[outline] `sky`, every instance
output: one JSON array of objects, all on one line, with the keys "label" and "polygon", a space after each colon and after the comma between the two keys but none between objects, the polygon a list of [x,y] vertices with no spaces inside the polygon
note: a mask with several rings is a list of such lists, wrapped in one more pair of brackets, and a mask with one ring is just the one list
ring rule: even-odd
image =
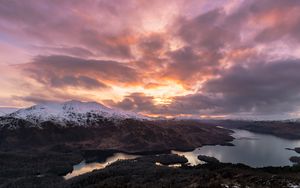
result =
[{"label": "sky", "polygon": [[110,107],[133,111],[152,116],[180,116],[212,118],[239,118],[276,119],[300,117],[300,0],[139,0],[0,0],[0,107],[24,107],[40,103],[52,101],[62,102],[67,100],[96,101]]}]

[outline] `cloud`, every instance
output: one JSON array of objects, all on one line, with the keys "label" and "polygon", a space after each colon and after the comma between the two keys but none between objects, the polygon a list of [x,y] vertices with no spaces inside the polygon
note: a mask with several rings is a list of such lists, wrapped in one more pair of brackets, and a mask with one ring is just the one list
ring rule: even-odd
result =
[{"label": "cloud", "polygon": [[138,46],[139,44],[139,48],[144,54],[142,55],[147,56],[150,54],[152,55],[156,55],[162,50],[163,50],[166,44],[165,38],[164,38],[165,36],[161,34],[162,35],[156,34],[152,34],[152,35],[144,37],[141,37]]},{"label": "cloud", "polygon": [[128,110],[132,110],[152,114],[177,115],[181,114],[190,115],[228,115],[233,116],[246,115],[254,117],[273,114],[274,115],[288,117],[289,114],[299,110],[300,100],[300,89],[298,86],[300,66],[300,60],[296,59],[289,59],[287,60],[268,62],[253,62],[249,65],[237,65],[223,71],[221,75],[217,78],[207,81],[200,91],[197,93],[184,96],[173,97],[171,103],[166,105],[155,105],[153,97],[140,93],[134,93],[125,97],[122,101],[115,103],[111,103],[112,106]]},{"label": "cloud", "polygon": [[235,30],[237,30],[245,36],[250,34],[250,39],[256,42],[252,45],[257,45],[257,42],[263,43],[267,43],[275,41],[285,41],[289,38],[291,39],[295,39],[299,41],[299,28],[300,6],[300,2],[296,0],[289,0],[285,1],[277,0],[253,0],[249,1],[245,1],[233,14],[227,16],[226,21],[228,26]]},{"label": "cloud", "polygon": [[35,95],[33,96],[14,96],[14,100],[22,101],[31,102],[37,104],[52,102],[60,102],[60,100],[52,100],[48,99],[44,96],[41,96]]},{"label": "cloud", "polygon": [[139,82],[139,75],[135,69],[129,67],[124,64],[114,61],[106,61],[100,60],[84,59],[67,56],[57,56],[54,55],[50,56],[39,56],[34,59],[31,63],[19,65],[19,68],[23,69],[24,74],[47,86],[58,87],[70,86],[77,87],[83,87],[87,89],[99,88],[108,88],[108,84],[118,84],[123,85],[130,84],[134,84]]},{"label": "cloud", "polygon": [[154,98],[150,96],[146,96],[145,94],[141,93],[132,93],[124,98],[122,101],[116,102],[111,101],[107,103],[111,106],[119,108],[126,110],[148,113],[156,109],[155,104],[154,106],[153,100]]},{"label": "cloud", "polygon": [[[71,54],[75,52],[92,54],[104,57],[117,58],[131,58],[130,40],[126,40],[130,37],[130,30],[126,25],[128,22],[126,17],[115,19],[123,11],[127,12],[130,7],[119,1],[119,5],[124,4],[123,9],[116,4],[109,3],[108,1],[101,1],[97,2],[88,0],[84,2],[78,1],[50,1],[46,0],[39,2],[30,0],[25,3],[13,0],[9,1],[5,0],[1,3],[0,10],[0,19],[2,23],[0,27],[5,36],[17,40],[17,43],[22,43],[29,46],[30,41],[34,44],[50,45],[54,48],[60,48],[60,46],[71,46],[67,49],[63,49],[66,53],[65,55]],[[112,22],[107,20],[113,20]]]},{"label": "cloud", "polygon": [[47,46],[35,46],[32,48],[38,49],[36,50],[42,51],[39,53],[45,54],[49,54],[53,53],[63,55],[68,55],[76,57],[83,58],[94,57],[95,55],[95,54],[87,49],[80,47],[72,47],[62,46],[58,47],[54,46],[55,47]]},{"label": "cloud", "polygon": [[98,89],[102,88],[106,88],[109,86],[107,86],[103,83],[102,83],[95,79],[85,76],[73,77],[75,76],[63,76],[65,77],[57,78],[51,78],[50,81],[50,85],[53,87],[58,87],[71,86],[76,87],[80,86],[85,88],[88,89],[94,89],[94,88]]},{"label": "cloud", "polygon": [[[252,114],[275,114],[296,112],[300,100],[296,80],[300,80],[296,73],[299,69],[300,4],[298,0],[284,0],[211,1],[205,0],[201,1],[193,0],[189,1],[175,0],[171,2],[155,0],[150,2],[135,0],[131,1],[119,0],[114,1],[104,0],[98,1],[88,0],[84,1],[76,0],[72,1],[46,0],[41,1],[29,0],[25,2],[14,0],[2,0],[0,7],[0,38],[3,64],[17,64],[18,70],[22,70],[21,74],[14,74],[17,78],[9,79],[8,69],[2,70],[5,74],[0,75],[3,79],[1,97],[15,96],[19,86],[23,88],[18,100],[37,102],[44,100],[55,100],[55,96],[60,100],[75,98],[94,100],[95,96],[101,96],[96,100],[107,100],[113,106],[128,110],[140,111],[145,113],[173,115],[182,114],[200,114],[223,115],[247,113]],[[173,93],[169,91],[173,86],[179,88]],[[164,105],[157,103],[165,96]],[[18,84],[16,79],[26,83]],[[13,55],[6,55],[13,50]],[[7,79],[11,83],[5,83]],[[33,99],[28,98],[32,94]]]},{"label": "cloud", "polygon": [[217,51],[223,47],[227,44],[227,42],[233,43],[238,37],[236,34],[236,30],[231,30],[231,28],[227,28],[226,23],[226,16],[225,12],[221,9],[215,9],[200,15],[192,19],[188,20],[178,20],[180,25],[177,34],[180,37],[188,44],[192,46],[197,49],[204,50],[213,50]]},{"label": "cloud", "polygon": [[188,19],[180,17],[174,24],[172,34],[182,41],[182,47],[172,50],[167,53],[169,60],[167,67],[164,71],[164,76],[170,78],[180,81],[184,85],[190,87],[194,85],[198,82],[201,82],[212,76],[216,75],[221,67],[222,60],[226,57],[226,50],[228,50],[236,48],[236,44],[240,41],[238,30],[234,30],[227,26],[227,15],[222,8],[218,8],[211,10],[192,18]]},{"label": "cloud", "polygon": [[120,34],[120,36],[116,36],[109,34],[105,34],[105,35],[100,33],[96,30],[86,29],[88,30],[82,30],[80,34],[80,41],[96,51],[96,50],[99,51],[100,55],[102,55],[112,57],[124,58],[128,58],[130,59],[132,57],[130,45],[132,39],[133,40],[130,35],[125,33],[126,34]]},{"label": "cloud", "polygon": [[209,61],[210,57],[209,56],[211,55],[207,54],[203,54],[199,53],[196,51],[191,47],[185,47],[178,49],[179,50],[169,52],[170,62],[165,70],[164,76],[170,78],[170,77],[180,81],[186,84],[193,84],[195,80],[200,80],[202,76],[203,80],[204,79],[206,74],[207,75],[211,74],[211,70],[215,67],[212,64],[214,63]]},{"label": "cloud", "polygon": [[229,69],[224,71],[218,78],[210,80],[203,85],[201,92],[191,95],[180,97],[175,97],[174,101],[171,105],[172,109],[177,109],[177,113],[188,113],[197,114],[201,113],[220,114],[231,114],[246,113],[254,115],[281,114],[287,114],[299,110],[300,98],[300,90],[298,86],[298,81],[300,77],[298,73],[300,70],[300,60],[296,59],[297,60],[286,60],[271,62],[253,62],[248,65],[238,65],[234,66]]}]

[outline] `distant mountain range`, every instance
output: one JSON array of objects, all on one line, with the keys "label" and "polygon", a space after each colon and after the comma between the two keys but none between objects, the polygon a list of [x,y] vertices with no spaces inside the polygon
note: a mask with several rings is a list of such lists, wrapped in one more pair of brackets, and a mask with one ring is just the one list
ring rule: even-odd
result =
[{"label": "distant mountain range", "polygon": [[17,110],[11,113],[6,113],[0,117],[0,148],[7,150],[14,148],[24,149],[33,148],[52,148],[58,145],[65,149],[67,148],[76,149],[112,149],[129,152],[163,150],[169,150],[173,149],[184,150],[192,149],[207,144],[226,144],[233,139],[230,135],[232,131],[223,128],[235,129],[238,128],[260,133],[270,134],[290,139],[296,139],[300,138],[300,122],[295,120],[289,121],[254,121],[186,119],[177,118],[171,119],[153,119],[136,113],[123,111],[109,108],[101,104],[94,102],[82,102],[73,100],[62,103],[47,103],[35,105],[31,107]]},{"label": "distant mountain range", "polygon": [[[110,108],[96,102],[84,102],[73,100],[61,103],[57,102],[49,102],[32,106],[28,108],[0,108],[0,128],[5,127],[9,129],[14,129],[19,127],[20,121],[25,121],[28,126],[41,128],[41,125],[45,122],[52,122],[59,125],[63,127],[68,126],[81,126],[86,127],[99,125],[103,124],[103,121],[116,122],[128,119],[139,120],[137,121],[152,120],[167,120],[166,118],[151,118],[137,113],[126,111],[119,110]],[[220,123],[223,124],[230,121],[230,124],[243,124],[249,122],[261,122],[257,120],[241,120],[235,119],[229,120],[223,119],[203,119],[183,117],[175,117],[169,120],[178,121],[187,120],[196,121],[200,121],[203,123],[212,124],[216,124]],[[299,119],[289,119],[287,120],[277,120],[276,122],[288,123],[289,122],[299,122]],[[24,122],[20,123],[24,126]]]}]

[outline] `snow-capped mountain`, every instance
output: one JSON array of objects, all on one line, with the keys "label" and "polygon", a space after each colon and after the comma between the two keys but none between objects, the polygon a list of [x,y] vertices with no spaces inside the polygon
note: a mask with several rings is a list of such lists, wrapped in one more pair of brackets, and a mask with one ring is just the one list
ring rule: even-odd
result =
[{"label": "snow-capped mountain", "polygon": [[150,118],[135,113],[112,109],[105,106],[99,103],[93,102],[82,102],[72,100],[74,101],[70,101],[62,103],[51,102],[42,104],[35,105],[31,107],[23,109],[18,110],[6,116],[8,117],[15,118],[25,120],[34,124],[39,125],[46,121],[50,121],[61,124],[63,126],[68,124],[72,125],[81,126],[88,126],[97,122],[104,119],[112,121],[116,121],[120,120],[129,119],[145,120]]}]

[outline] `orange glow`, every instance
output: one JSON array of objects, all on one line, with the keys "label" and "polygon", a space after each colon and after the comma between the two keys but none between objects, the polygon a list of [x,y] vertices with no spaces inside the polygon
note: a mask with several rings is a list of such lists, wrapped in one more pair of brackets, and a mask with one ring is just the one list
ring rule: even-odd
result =
[{"label": "orange glow", "polygon": [[131,93],[143,93],[148,96],[152,96],[154,98],[154,102],[156,105],[161,104],[169,104],[172,102],[171,98],[177,96],[183,96],[188,94],[192,94],[194,91],[187,90],[183,88],[183,86],[174,82],[169,81],[167,82],[162,83],[164,84],[157,85],[155,83],[155,87],[150,87],[146,85],[146,87],[139,86],[135,87],[131,87],[129,86],[125,88],[123,87],[119,87],[113,86],[113,89],[114,93],[118,93],[120,97],[121,98],[126,96]]},{"label": "orange glow", "polygon": [[[244,76],[235,74],[235,67],[251,68],[251,63],[256,66],[257,62],[265,63],[276,61],[299,60],[299,30],[300,6],[294,1],[286,3],[282,1],[266,1],[262,2],[241,0],[221,1],[196,0],[186,1],[182,0],[166,1],[159,0],[83,1],[56,3],[50,0],[40,2],[30,1],[24,7],[21,2],[7,3],[7,6],[0,7],[12,11],[1,11],[0,20],[0,106],[26,106],[45,101],[63,101],[72,99],[101,102],[110,101],[111,107],[122,108],[128,110],[140,110],[154,116],[159,116],[162,109],[179,105],[183,106],[182,110],[186,110],[201,118],[220,118],[206,114],[218,114],[223,108],[218,105],[238,105],[229,109],[238,110],[251,109],[247,106],[261,104],[252,101],[246,104],[249,98],[256,100],[261,97],[253,97],[230,87],[240,84],[240,80],[234,81],[235,75],[239,78]],[[249,86],[248,91],[266,87],[269,78],[258,77],[262,83],[250,74],[249,78],[244,80],[263,85],[254,89]],[[176,112],[178,116],[188,116],[183,112],[170,110],[170,112],[161,112],[171,116]],[[226,94],[234,96],[228,99],[241,98],[237,103],[225,100]],[[214,94],[224,95],[224,99],[214,98]],[[276,84],[269,88],[280,87]],[[188,111],[187,107],[196,108]],[[17,11],[21,14],[10,14]]]},{"label": "orange glow", "polygon": [[284,15],[282,15],[282,11],[276,9],[274,10],[273,10],[265,14],[263,14],[257,17],[257,19],[262,25],[267,26],[271,26],[276,24],[277,22],[278,24],[278,20],[284,19]]},{"label": "orange glow", "polygon": [[126,45],[132,45],[136,43],[137,41],[137,37],[135,36],[121,36],[119,37],[112,37],[107,39],[107,43],[113,45],[119,45],[117,44]]}]

